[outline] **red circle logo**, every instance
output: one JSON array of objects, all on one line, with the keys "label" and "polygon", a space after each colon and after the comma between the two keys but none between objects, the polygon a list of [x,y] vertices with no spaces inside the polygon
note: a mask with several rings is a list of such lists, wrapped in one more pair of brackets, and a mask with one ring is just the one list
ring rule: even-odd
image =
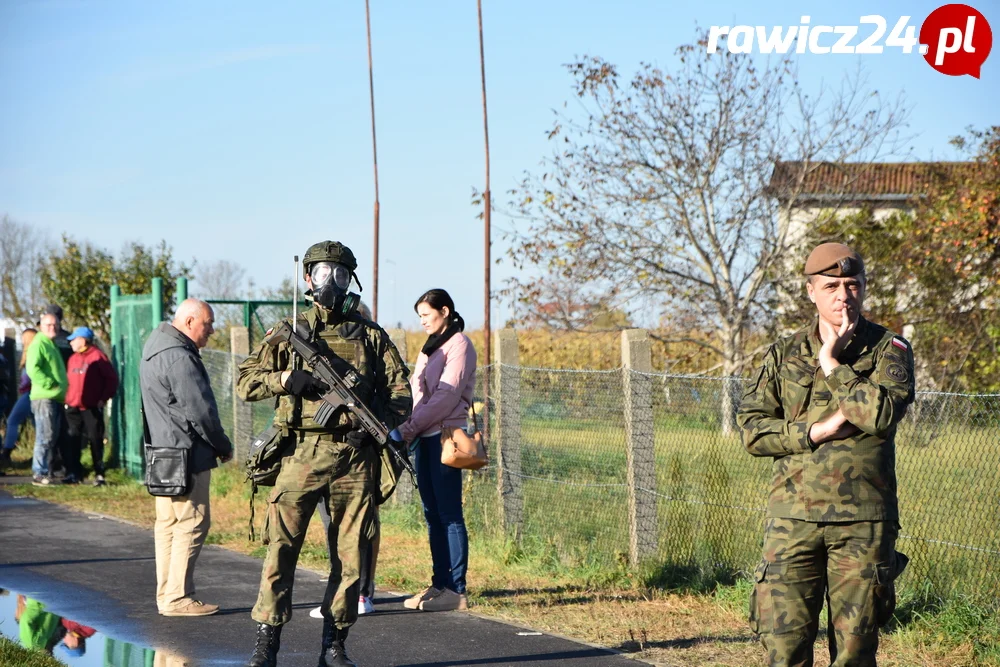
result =
[{"label": "red circle logo", "polygon": [[920,29],[919,40],[921,45],[920,50],[928,64],[937,71],[952,76],[969,75],[980,79],[981,65],[989,55],[992,45],[992,33],[991,28],[985,17],[973,7],[962,4],[948,4],[935,9],[924,21]]}]

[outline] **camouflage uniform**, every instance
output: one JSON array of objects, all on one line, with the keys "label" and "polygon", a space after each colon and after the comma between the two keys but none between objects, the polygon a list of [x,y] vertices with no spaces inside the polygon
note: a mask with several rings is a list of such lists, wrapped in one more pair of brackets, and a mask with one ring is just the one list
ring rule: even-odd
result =
[{"label": "camouflage uniform", "polygon": [[[375,509],[373,492],[378,480],[379,456],[372,438],[358,435],[346,410],[340,412],[326,429],[312,420],[321,401],[290,397],[281,384],[281,373],[290,368],[290,347],[284,343],[272,346],[264,342],[240,366],[237,392],[243,400],[254,401],[279,396],[274,423],[285,427],[295,438],[295,448],[284,460],[269,501],[262,537],[267,550],[262,572],[259,596],[251,616],[258,622],[278,627],[291,619],[294,572],[307,527],[318,502],[326,501],[330,516],[331,572],[322,608],[339,628],[347,628],[356,621],[361,555],[368,547]],[[327,351],[326,355],[341,376],[353,369],[361,380],[355,391],[391,429],[407,419],[412,405],[407,368],[385,332],[377,325],[358,316],[345,323],[338,323],[330,311],[314,306],[299,317],[299,331],[310,330],[314,344]],[[293,367],[311,370],[298,356]]]},{"label": "camouflage uniform", "polygon": [[[860,318],[854,336],[837,358],[841,364],[827,377],[816,361],[822,345],[815,327],[780,340],[769,349],[758,375],[745,394],[738,416],[746,448],[752,455],[774,457],[764,542],[764,557],[755,572],[756,586],[751,600],[750,625],[766,647],[770,665],[810,665],[825,591],[829,609],[829,636],[832,667],[875,664],[879,627],[890,618],[895,606],[894,580],[906,565],[906,557],[893,549],[898,532],[894,439],[897,426],[914,398],[913,358],[909,343],[878,325]],[[859,431],[850,437],[814,445],[808,436],[810,426],[834,414],[838,408]]]}]

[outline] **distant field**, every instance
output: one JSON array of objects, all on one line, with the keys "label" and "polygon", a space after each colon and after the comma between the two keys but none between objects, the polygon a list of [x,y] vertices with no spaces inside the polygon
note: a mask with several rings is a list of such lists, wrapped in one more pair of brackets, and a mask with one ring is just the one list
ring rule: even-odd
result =
[{"label": "distant field", "polygon": [[[927,446],[907,446],[914,436],[912,424],[905,424],[898,435],[897,458],[902,535],[897,548],[910,556],[911,564],[900,585],[932,591],[944,597],[959,593],[990,599],[1000,595],[1000,440],[993,429],[952,427]],[[716,427],[678,426],[676,420],[658,419],[655,432],[659,561],[667,568],[695,568],[697,574],[725,581],[750,569],[759,558],[770,461],[752,458],[744,451],[737,437],[723,437]],[[615,565],[628,557],[629,534],[624,430],[609,420],[523,419],[521,427],[524,510],[523,538],[543,542],[555,556],[573,565]],[[473,476],[468,484],[469,516],[482,529],[499,532],[495,478],[490,472]]]}]

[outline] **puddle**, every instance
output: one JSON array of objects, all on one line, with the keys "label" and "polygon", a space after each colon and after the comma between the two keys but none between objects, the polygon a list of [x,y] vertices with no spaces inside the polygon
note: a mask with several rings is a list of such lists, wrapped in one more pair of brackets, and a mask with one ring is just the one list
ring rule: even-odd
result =
[{"label": "puddle", "polygon": [[43,650],[70,667],[189,667],[190,661],[166,653],[113,638],[85,625],[47,611],[44,602],[0,588],[0,635],[24,647]]}]

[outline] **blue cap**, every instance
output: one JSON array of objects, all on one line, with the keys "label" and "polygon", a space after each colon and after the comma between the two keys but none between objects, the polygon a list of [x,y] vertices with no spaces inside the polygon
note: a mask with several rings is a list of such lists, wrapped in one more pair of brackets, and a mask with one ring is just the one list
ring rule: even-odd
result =
[{"label": "blue cap", "polygon": [[61,643],[58,647],[70,657],[80,657],[85,655],[86,651],[85,644],[81,642],[81,644],[75,648],[71,648]]},{"label": "blue cap", "polygon": [[94,339],[94,333],[89,327],[83,326],[75,328],[71,335],[66,339],[70,341],[81,337],[91,341]]}]

